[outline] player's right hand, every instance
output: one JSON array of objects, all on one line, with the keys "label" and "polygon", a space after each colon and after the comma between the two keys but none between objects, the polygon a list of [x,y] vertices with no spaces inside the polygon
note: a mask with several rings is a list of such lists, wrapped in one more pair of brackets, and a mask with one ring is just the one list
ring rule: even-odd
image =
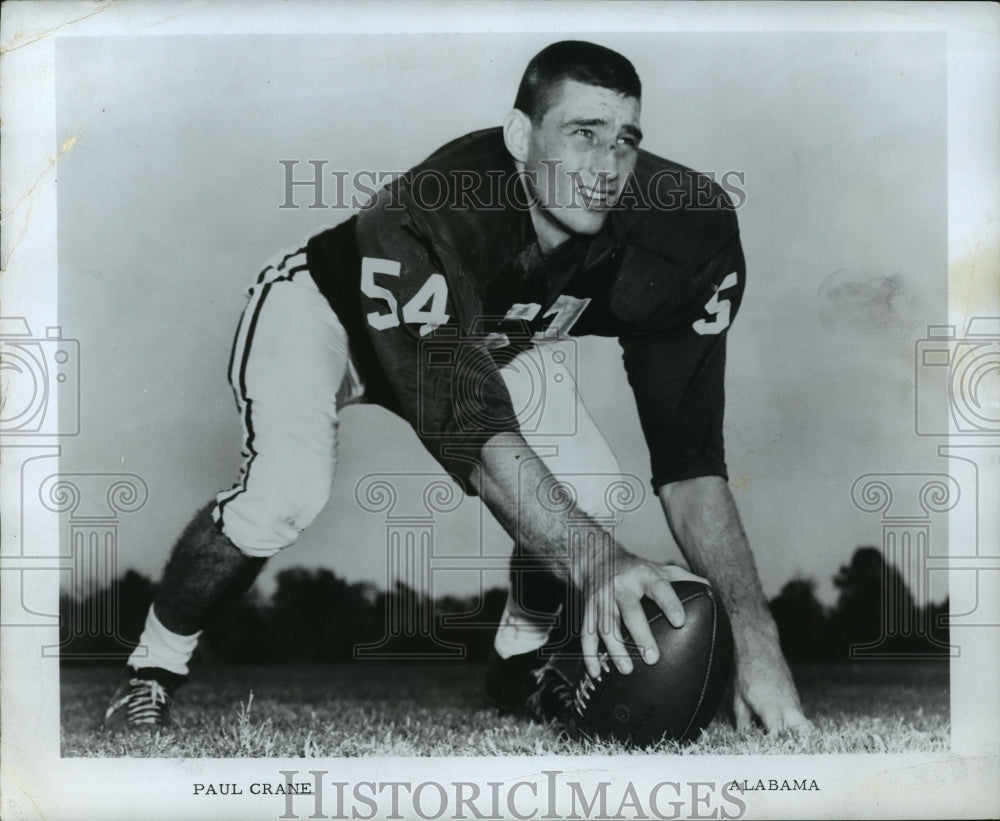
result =
[{"label": "player's right hand", "polygon": [[690,580],[708,584],[705,580],[676,565],[652,562],[619,549],[607,562],[599,563],[587,574],[584,586],[585,607],[581,639],[582,651],[587,672],[596,679],[601,673],[601,663],[598,657],[600,641],[619,672],[627,675],[634,667],[625,645],[621,627],[623,622],[646,664],[654,664],[660,656],[640,602],[645,595],[655,601],[675,628],[683,627],[686,613],[672,586],[673,581]]}]

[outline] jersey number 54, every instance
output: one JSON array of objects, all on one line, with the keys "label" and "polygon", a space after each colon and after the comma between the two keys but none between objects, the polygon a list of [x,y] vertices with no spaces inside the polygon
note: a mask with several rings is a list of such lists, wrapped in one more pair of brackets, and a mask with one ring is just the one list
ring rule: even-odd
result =
[{"label": "jersey number 54", "polygon": [[[438,326],[448,322],[449,316],[445,311],[448,293],[447,282],[441,273],[432,273],[421,287],[402,307],[402,321],[408,324],[420,324],[419,333],[423,337]],[[400,277],[401,264],[397,261],[379,258],[364,257],[362,261],[361,290],[367,297],[384,301],[390,310],[386,313],[370,312],[366,317],[370,325],[378,331],[398,326],[400,321],[397,311],[398,305],[395,295],[388,289],[375,283],[375,273],[395,277]]]}]

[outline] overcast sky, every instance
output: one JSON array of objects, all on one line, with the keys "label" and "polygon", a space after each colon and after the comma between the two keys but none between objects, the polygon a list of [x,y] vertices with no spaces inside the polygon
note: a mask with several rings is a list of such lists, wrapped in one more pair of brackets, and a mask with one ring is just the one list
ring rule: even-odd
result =
[{"label": "overcast sky", "polygon": [[[349,215],[344,209],[279,209],[284,199],[282,160],[326,160],[337,171],[405,170],[455,135],[497,124],[510,106],[525,62],[554,38],[538,35],[63,38],[56,42],[57,141],[77,140],[58,165],[59,322],[81,344],[82,434],[65,442],[62,472],[126,472],[141,475],[151,490],[147,507],[121,519],[121,564],[157,576],[172,541],[194,510],[235,480],[241,431],[224,371],[245,288],[269,257]],[[727,447],[732,482],[769,596],[795,574],[816,578],[824,601],[834,600],[830,578],[859,544],[882,544],[882,522],[852,505],[851,485],[866,472],[947,472],[947,465],[914,432],[915,346],[930,324],[945,322],[947,233],[944,34],[773,33],[608,35],[580,34],[621,51],[634,62],[644,83],[642,124],[649,150],[700,170],[745,173],[746,201],[739,214],[748,267],[748,292],[729,339]],[[299,543],[271,562],[265,581],[292,564],[327,565],[351,580],[387,581],[385,521],[354,501],[357,481],[367,473],[440,472],[405,424],[378,408],[353,407],[342,414],[340,463],[332,502]],[[580,388],[626,470],[648,481],[648,459],[614,340],[585,340],[579,349]],[[509,540],[490,522],[480,535],[478,502],[468,502],[439,521],[434,549],[453,554],[509,552]],[[626,545],[648,556],[677,557],[652,493],[638,513],[628,517],[619,534]],[[435,576],[436,591],[471,593],[479,586],[477,573],[450,571]],[[933,552],[946,552],[944,523],[932,527]],[[945,595],[944,575],[931,579],[934,598]]]}]

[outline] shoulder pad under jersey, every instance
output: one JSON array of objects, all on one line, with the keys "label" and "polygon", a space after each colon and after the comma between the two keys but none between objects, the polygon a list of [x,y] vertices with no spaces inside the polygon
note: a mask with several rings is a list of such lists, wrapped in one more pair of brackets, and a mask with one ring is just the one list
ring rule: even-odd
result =
[{"label": "shoulder pad under jersey", "polygon": [[526,198],[499,127],[471,133],[450,142],[381,191],[377,204],[360,215],[360,220],[404,220],[429,248],[433,256],[454,274],[470,273],[481,283],[487,282],[526,245],[530,238],[525,229],[527,211]]},{"label": "shoulder pad under jersey", "polygon": [[723,188],[709,176],[640,150],[634,175],[626,183],[612,218],[614,237],[623,247],[622,265],[612,292],[612,309],[627,322],[639,322],[669,301],[679,307],[701,299],[719,273],[710,263],[738,243],[739,232],[734,206]]}]

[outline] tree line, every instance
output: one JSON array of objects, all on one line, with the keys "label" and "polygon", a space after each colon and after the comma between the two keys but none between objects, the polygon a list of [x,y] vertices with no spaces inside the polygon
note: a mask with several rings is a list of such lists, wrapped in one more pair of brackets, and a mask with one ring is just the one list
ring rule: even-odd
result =
[{"label": "tree line", "polygon": [[[277,573],[274,591],[266,598],[256,587],[222,613],[204,630],[194,664],[329,663],[355,659],[483,661],[487,658],[506,597],[506,589],[493,588],[472,596],[441,596],[432,598],[400,582],[387,591],[365,582],[349,583],[327,568],[292,567]],[[832,579],[839,592],[835,606],[826,608],[815,596],[815,580],[804,578],[790,580],[770,603],[786,656],[790,662],[846,662],[856,655],[946,659],[948,650],[947,603],[921,605],[915,600],[899,570],[886,562],[876,547],[860,547]],[[131,569],[108,586],[81,597],[64,594],[60,597],[62,658],[67,661],[123,659],[138,640],[156,587],[149,578]]]}]

